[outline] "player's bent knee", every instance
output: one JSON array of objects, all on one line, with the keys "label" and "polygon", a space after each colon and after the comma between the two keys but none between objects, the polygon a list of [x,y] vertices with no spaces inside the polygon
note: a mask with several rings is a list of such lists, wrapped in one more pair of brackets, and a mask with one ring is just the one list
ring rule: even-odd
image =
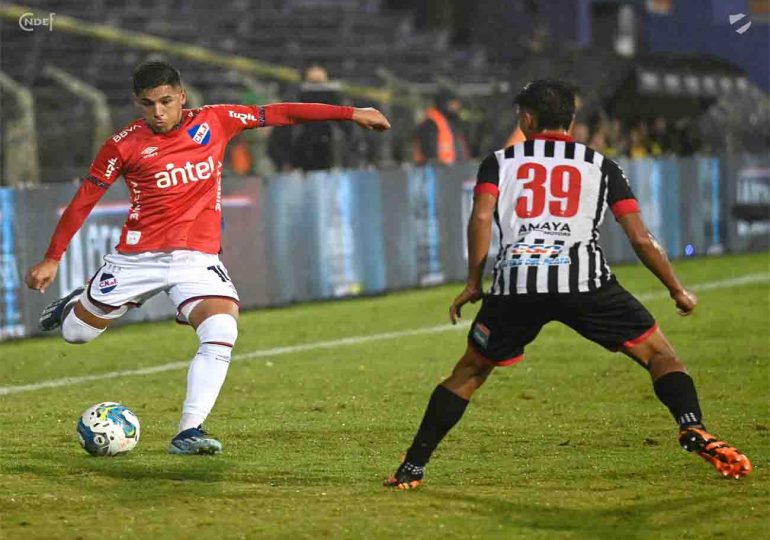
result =
[{"label": "player's bent knee", "polygon": [[238,334],[237,320],[230,314],[219,313],[210,316],[205,319],[197,326],[196,331],[201,343],[205,343],[218,344],[233,347],[236,341]]},{"label": "player's bent knee", "polygon": [[101,334],[105,330],[91,326],[77,317],[75,310],[71,310],[64,320],[62,326],[62,335],[65,341],[72,344],[82,344],[90,342]]},{"label": "player's bent knee", "polygon": [[488,359],[471,347],[469,346],[461,359],[461,362],[468,366],[479,374],[485,374],[487,375],[493,371],[496,366],[494,362]]},{"label": "player's bent knee", "polygon": [[673,352],[662,352],[653,355],[648,362],[648,368],[653,379],[656,379],[668,373],[678,371],[686,372],[686,369],[684,365]]}]

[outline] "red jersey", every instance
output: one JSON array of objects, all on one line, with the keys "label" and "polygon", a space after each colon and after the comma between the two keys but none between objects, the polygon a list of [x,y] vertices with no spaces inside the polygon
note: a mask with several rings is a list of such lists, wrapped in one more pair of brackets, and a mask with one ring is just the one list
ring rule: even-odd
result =
[{"label": "red jersey", "polygon": [[137,120],[118,132],[103,145],[92,164],[87,177],[60,219],[45,257],[59,260],[73,236],[106,190],[122,175],[129,189],[131,204],[117,249],[121,253],[186,249],[209,253],[219,253],[221,234],[221,168],[226,146],[230,139],[247,128],[287,125],[305,121],[326,120],[347,120],[352,118],[353,108],[319,104],[284,103],[263,106],[245,105],[215,105],[183,111],[180,124],[168,133],[158,134],[152,131],[144,120]]}]

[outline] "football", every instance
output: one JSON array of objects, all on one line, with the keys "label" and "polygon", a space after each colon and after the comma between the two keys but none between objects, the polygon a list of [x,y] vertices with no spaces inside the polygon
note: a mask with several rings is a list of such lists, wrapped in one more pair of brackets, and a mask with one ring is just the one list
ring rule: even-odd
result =
[{"label": "football", "polygon": [[137,445],[140,437],[140,424],[136,415],[128,408],[118,403],[112,402],[104,402],[92,406],[83,412],[77,423],[77,433],[80,444],[88,453],[94,456],[114,456],[127,453]]}]

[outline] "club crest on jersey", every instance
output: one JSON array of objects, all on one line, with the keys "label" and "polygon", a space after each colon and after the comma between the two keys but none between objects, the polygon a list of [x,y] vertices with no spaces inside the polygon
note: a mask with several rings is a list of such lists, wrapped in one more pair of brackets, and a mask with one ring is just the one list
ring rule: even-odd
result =
[{"label": "club crest on jersey", "polygon": [[518,232],[519,235],[525,235],[529,233],[536,232],[554,236],[570,236],[572,231],[571,230],[568,223],[560,222],[547,222],[522,224]]},{"label": "club crest on jersey", "polygon": [[209,125],[205,121],[204,123],[196,125],[187,130],[189,135],[193,141],[199,144],[204,145],[208,144],[211,138],[211,134]]},{"label": "club crest on jersey", "polygon": [[108,273],[103,273],[100,278],[99,284],[98,285],[101,292],[103,294],[109,293],[117,287],[117,280],[112,274]]}]

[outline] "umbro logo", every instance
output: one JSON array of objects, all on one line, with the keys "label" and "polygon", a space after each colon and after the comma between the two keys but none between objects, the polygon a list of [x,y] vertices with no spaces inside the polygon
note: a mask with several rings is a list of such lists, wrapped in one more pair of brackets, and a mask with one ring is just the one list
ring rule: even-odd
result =
[{"label": "umbro logo", "polygon": [[145,148],[141,153],[141,154],[143,158],[156,157],[158,148],[153,146],[152,146]]}]

